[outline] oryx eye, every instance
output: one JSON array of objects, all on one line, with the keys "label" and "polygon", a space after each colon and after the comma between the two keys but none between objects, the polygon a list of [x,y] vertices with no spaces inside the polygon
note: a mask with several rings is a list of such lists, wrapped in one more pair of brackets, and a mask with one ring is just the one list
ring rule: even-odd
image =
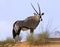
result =
[{"label": "oryx eye", "polygon": [[44,13],[41,14],[44,15]]},{"label": "oryx eye", "polygon": [[35,15],[36,15],[36,13],[32,13]]}]

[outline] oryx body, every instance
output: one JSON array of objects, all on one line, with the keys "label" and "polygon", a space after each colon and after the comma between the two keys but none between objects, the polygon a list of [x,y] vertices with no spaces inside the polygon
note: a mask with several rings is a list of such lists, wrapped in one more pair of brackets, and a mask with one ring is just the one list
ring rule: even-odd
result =
[{"label": "oryx body", "polygon": [[16,36],[19,35],[21,30],[25,30],[30,29],[30,31],[32,34],[35,28],[36,30],[36,28],[40,22],[41,20],[42,22],[42,17],[41,16],[45,14],[43,13],[41,14],[40,8],[38,3],[39,11],[39,13],[38,13],[32,4],[31,4],[36,13],[34,13],[34,16],[27,17],[26,19],[22,20],[17,20],[13,25],[13,38],[15,39]]}]

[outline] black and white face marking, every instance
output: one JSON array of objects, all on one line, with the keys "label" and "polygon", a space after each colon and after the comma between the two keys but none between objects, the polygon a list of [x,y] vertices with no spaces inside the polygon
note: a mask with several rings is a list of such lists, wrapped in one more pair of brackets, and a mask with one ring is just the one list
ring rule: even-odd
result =
[{"label": "black and white face marking", "polygon": [[32,13],[35,15],[39,15],[40,20],[42,21],[42,15],[44,15],[44,13],[41,14],[41,12],[39,4],[38,3],[39,12],[35,9],[33,5],[31,3],[32,8],[34,9],[36,13]]},{"label": "black and white face marking", "polygon": [[41,22],[42,20],[42,15],[44,15],[44,13],[38,15],[40,15]]}]

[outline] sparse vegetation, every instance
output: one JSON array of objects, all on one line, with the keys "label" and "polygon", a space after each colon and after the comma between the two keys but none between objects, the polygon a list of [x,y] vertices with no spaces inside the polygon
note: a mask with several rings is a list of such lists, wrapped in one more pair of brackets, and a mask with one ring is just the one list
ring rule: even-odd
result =
[{"label": "sparse vegetation", "polygon": [[15,38],[15,42],[21,41],[21,36],[16,36]]},{"label": "sparse vegetation", "polygon": [[27,37],[27,43],[28,41],[31,45],[33,43],[34,39],[33,34],[29,35]]},{"label": "sparse vegetation", "polygon": [[[0,47],[8,47],[10,45],[11,46],[15,44],[16,43],[13,38],[9,37],[5,40],[1,40],[0,43]],[[18,38],[20,41],[21,39],[21,37]],[[16,39],[17,39],[17,38],[16,38]]]},{"label": "sparse vegetation", "polygon": [[48,40],[49,36],[48,32],[44,32],[40,34],[39,33],[37,40],[40,41],[38,42],[42,44],[43,42],[44,44],[48,43]]},{"label": "sparse vegetation", "polygon": [[9,37],[5,40],[4,41],[5,44],[8,43],[12,44],[15,43],[13,39]]},{"label": "sparse vegetation", "polygon": [[0,41],[0,45],[3,47],[8,47],[8,45],[11,45],[9,44],[14,45],[15,44],[14,40],[12,38],[8,37],[7,39],[3,41],[4,40]]},{"label": "sparse vegetation", "polygon": [[33,35],[28,35],[27,37],[27,41],[31,44],[35,44],[33,45],[40,44],[44,44],[48,43],[48,40],[49,36],[48,32],[44,32],[40,34],[39,34],[37,38],[34,38]]}]

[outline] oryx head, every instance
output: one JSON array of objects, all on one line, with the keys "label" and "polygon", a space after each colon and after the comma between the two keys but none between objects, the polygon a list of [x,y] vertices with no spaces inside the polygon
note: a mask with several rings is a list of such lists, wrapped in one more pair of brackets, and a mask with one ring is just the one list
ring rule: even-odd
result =
[{"label": "oryx head", "polygon": [[39,11],[38,13],[37,11],[31,3],[31,5],[33,9],[34,9],[36,13],[33,14],[39,16],[39,17],[41,20],[42,22],[42,15],[44,15],[44,13],[41,13],[40,7],[38,3],[37,2]]}]

